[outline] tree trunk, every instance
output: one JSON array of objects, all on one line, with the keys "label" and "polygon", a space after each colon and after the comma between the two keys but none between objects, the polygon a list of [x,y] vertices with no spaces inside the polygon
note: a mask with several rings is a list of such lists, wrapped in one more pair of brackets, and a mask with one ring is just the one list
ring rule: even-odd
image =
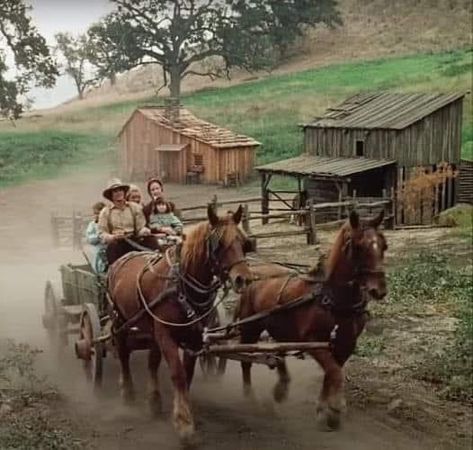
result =
[{"label": "tree trunk", "polygon": [[112,87],[115,86],[116,82],[116,75],[115,73],[111,73],[109,77],[109,80]]},{"label": "tree trunk", "polygon": [[181,73],[178,67],[171,67],[169,71],[170,82],[169,87],[170,93],[170,97],[177,99],[180,99],[181,83]]}]

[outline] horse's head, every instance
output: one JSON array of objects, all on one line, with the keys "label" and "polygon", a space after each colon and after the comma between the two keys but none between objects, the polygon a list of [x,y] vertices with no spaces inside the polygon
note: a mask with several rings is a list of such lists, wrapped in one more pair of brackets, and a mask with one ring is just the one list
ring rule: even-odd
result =
[{"label": "horse's head", "polygon": [[360,220],[358,213],[352,211],[349,218],[350,234],[345,250],[353,265],[355,278],[359,285],[369,293],[374,299],[381,300],[387,295],[387,286],[383,262],[384,260],[384,254],[387,249],[387,244],[384,235],[378,229],[383,220],[384,214],[383,210],[374,219],[365,221]]},{"label": "horse's head", "polygon": [[362,221],[357,212],[352,211],[347,222],[341,229],[329,258],[328,266],[330,277],[334,280],[338,280],[344,282],[353,281],[357,283],[361,289],[366,290],[374,299],[381,300],[386,296],[387,292],[386,278],[383,264],[384,254],[387,249],[386,237],[377,229],[383,220],[384,213],[383,211],[373,219]]},{"label": "horse's head", "polygon": [[241,204],[235,213],[229,211],[225,217],[219,217],[216,213],[213,207],[209,205],[207,213],[209,222],[209,232],[207,236],[207,249],[208,259],[216,275],[223,281],[229,279],[235,292],[240,293],[244,288],[250,284],[253,276],[245,258],[245,254],[248,250],[249,245],[249,240],[238,226],[241,220],[243,210]]}]

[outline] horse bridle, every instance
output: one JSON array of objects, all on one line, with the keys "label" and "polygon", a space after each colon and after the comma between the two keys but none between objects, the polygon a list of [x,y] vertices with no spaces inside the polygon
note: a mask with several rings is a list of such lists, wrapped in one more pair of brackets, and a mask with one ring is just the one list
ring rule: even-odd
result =
[{"label": "horse bridle", "polygon": [[385,272],[380,269],[372,269],[364,266],[360,261],[360,257],[359,252],[353,242],[351,235],[347,240],[343,248],[343,251],[349,258],[354,264],[354,280],[360,277],[368,275],[377,276],[384,276]]},{"label": "horse bridle", "polygon": [[214,275],[224,282],[228,279],[230,271],[239,264],[246,263],[246,257],[233,262],[229,265],[222,265],[219,258],[217,258],[217,254],[220,250],[223,256],[227,252],[231,245],[230,244],[221,250],[221,239],[223,235],[221,227],[216,227],[211,229],[206,237],[207,255],[212,273]]}]

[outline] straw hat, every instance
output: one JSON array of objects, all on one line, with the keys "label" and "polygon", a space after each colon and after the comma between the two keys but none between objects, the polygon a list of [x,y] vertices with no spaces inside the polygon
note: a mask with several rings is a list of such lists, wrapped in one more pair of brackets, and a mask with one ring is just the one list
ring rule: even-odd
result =
[{"label": "straw hat", "polygon": [[107,187],[103,192],[103,196],[107,199],[111,201],[112,201],[112,191],[118,189],[123,189],[126,195],[130,188],[131,187],[127,184],[122,183],[119,179],[115,178],[110,181],[108,186]]}]

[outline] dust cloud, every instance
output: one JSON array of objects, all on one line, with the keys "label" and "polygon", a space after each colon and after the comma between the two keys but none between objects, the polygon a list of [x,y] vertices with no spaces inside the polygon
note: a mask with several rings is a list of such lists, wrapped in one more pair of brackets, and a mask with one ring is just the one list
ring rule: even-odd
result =
[{"label": "dust cloud", "polygon": [[[131,362],[137,394],[136,403],[130,407],[121,405],[118,384],[118,363],[110,351],[105,361],[104,388],[100,394],[94,395],[84,376],[80,361],[74,357],[72,346],[60,357],[48,348],[48,341],[41,324],[44,291],[46,280],[60,281],[59,264],[70,262],[82,262],[81,254],[70,249],[53,249],[50,228],[51,211],[70,213],[74,208],[85,212],[99,197],[108,177],[90,173],[78,173],[61,179],[34,182],[5,189],[0,194],[1,219],[0,228],[0,338],[13,338],[44,350],[38,370],[48,375],[66,397],[69,410],[67,414],[81,422],[89,440],[100,449],[175,449],[180,448],[171,424],[172,392],[164,362],[160,370],[164,410],[161,418],[155,420],[148,412],[146,390],[147,382],[146,355],[143,351],[133,354]],[[350,405],[343,429],[337,433],[322,433],[317,430],[315,422],[316,401],[322,377],[320,370],[312,360],[290,362],[290,368],[293,379],[289,400],[280,406],[272,400],[272,389],[277,375],[264,367],[254,367],[254,387],[257,398],[250,400],[243,398],[239,365],[230,361],[223,379],[206,381],[198,368],[191,396],[201,449],[252,450],[299,449],[339,449],[366,450],[423,449],[428,447],[399,431],[390,428]],[[170,197],[178,202],[203,204],[216,192],[214,188],[193,186],[191,192],[183,186],[169,186]],[[241,192],[225,191],[222,196],[242,196]]]}]

